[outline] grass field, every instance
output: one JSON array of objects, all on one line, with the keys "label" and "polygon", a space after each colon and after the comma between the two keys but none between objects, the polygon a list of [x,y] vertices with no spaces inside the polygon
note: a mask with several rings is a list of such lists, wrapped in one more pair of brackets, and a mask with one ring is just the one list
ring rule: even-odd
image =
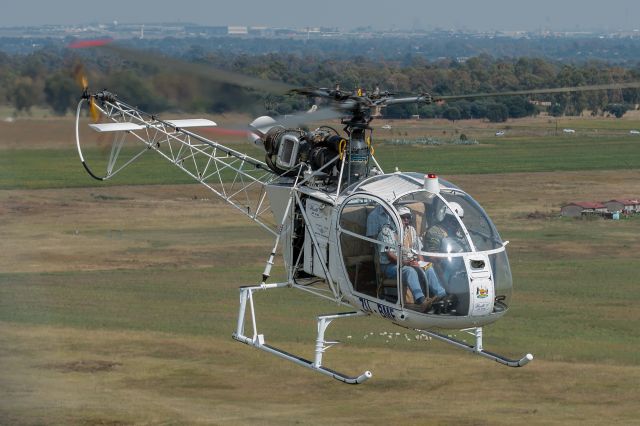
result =
[{"label": "grass field", "polygon": [[[537,358],[523,369],[508,369],[375,319],[357,318],[332,325],[327,336],[346,342],[325,354],[326,366],[352,374],[371,369],[375,377],[363,386],[349,387],[235,342],[230,337],[237,320],[238,286],[257,283],[273,241],[249,221],[153,156],[105,186],[93,182],[81,169],[70,133],[71,120],[20,120],[0,126],[23,126],[31,141],[18,129],[0,128],[12,137],[0,141],[0,387],[0,424],[383,424],[632,424],[638,421],[640,386],[639,282],[640,218],[617,221],[560,219],[557,214],[563,202],[640,197],[640,138],[629,137],[628,129],[640,127],[640,123],[629,120],[584,119],[561,122],[558,126],[580,129],[570,137],[555,135],[555,122],[542,118],[510,122],[506,136],[498,139],[487,123],[393,122],[393,131],[406,136],[463,132],[481,142],[476,146],[400,147],[377,143],[377,157],[386,169],[433,170],[470,192],[490,213],[508,246],[515,287],[511,311],[504,319],[485,329],[485,348],[516,357],[531,351]],[[257,311],[268,342],[309,358],[313,353],[316,315],[340,310],[335,305],[289,289],[257,295]]]}]

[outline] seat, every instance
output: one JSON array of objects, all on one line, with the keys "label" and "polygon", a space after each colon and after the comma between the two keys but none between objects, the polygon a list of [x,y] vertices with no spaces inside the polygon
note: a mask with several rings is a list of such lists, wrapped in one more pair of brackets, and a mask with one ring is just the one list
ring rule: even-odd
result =
[{"label": "seat", "polygon": [[387,299],[388,296],[395,297],[397,301],[397,285],[395,277],[391,278],[386,277],[382,270],[380,262],[378,253],[374,253],[374,260],[376,276],[377,284],[377,297],[381,299]]},{"label": "seat", "polygon": [[[395,303],[398,299],[398,291],[396,277],[386,277],[381,267],[379,260],[379,256],[376,252],[374,255],[374,262],[376,271],[377,287],[377,297],[381,299],[391,301]],[[403,285],[404,297],[404,303],[415,303],[415,301],[412,293],[408,286]]]}]

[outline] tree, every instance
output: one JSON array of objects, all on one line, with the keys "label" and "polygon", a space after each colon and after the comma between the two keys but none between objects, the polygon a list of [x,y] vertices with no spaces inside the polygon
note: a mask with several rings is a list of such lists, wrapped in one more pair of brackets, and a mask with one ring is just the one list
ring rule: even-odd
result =
[{"label": "tree", "polygon": [[630,109],[628,104],[610,104],[608,105],[607,105],[605,110],[609,113],[614,115],[617,118],[622,118],[625,113]]},{"label": "tree", "polygon": [[[576,92],[572,93],[567,93],[556,95],[556,99],[563,107],[563,113],[570,115],[580,115],[584,109],[588,108],[587,100],[583,92]],[[585,79],[581,69],[579,69],[572,65],[565,65],[560,71],[557,77],[558,86],[580,86],[585,84]]]},{"label": "tree", "polygon": [[486,115],[487,119],[491,122],[503,122],[507,121],[509,115],[509,111],[507,107],[503,104],[499,103],[492,104],[487,104],[487,111]]},{"label": "tree", "polygon": [[129,70],[113,73],[107,81],[107,87],[123,99],[145,111],[155,112],[160,111],[167,107],[166,102],[162,97],[158,95],[152,87],[148,84],[147,80],[144,80]]},{"label": "tree", "polygon": [[454,107],[448,107],[444,112],[443,117],[453,122],[457,121],[455,120],[460,120],[461,116],[460,111],[458,108]]},{"label": "tree", "polygon": [[413,115],[415,110],[414,105],[399,104],[397,105],[391,105],[385,109],[384,115],[388,118],[399,119],[405,119],[409,118]]},{"label": "tree", "polygon": [[459,110],[460,114],[460,119],[468,119],[472,118],[471,109],[471,102],[470,102],[466,100],[462,100],[457,102],[451,106],[454,106]]},{"label": "tree", "polygon": [[46,79],[44,88],[45,100],[47,104],[51,107],[56,114],[63,115],[69,110],[73,110],[78,100],[79,88],[73,79],[64,73],[58,73]]},{"label": "tree", "polygon": [[32,79],[27,77],[17,79],[10,96],[13,104],[17,111],[22,111],[29,112],[31,107],[38,103],[38,91]]},{"label": "tree", "polygon": [[436,117],[436,106],[432,105],[425,105],[418,108],[419,113],[422,118],[430,119]]},{"label": "tree", "polygon": [[522,118],[522,117],[534,115],[536,110],[534,105],[529,102],[523,97],[509,97],[502,100],[501,103],[505,104],[508,109],[508,113],[510,118]]},{"label": "tree", "polygon": [[487,105],[485,102],[479,101],[475,101],[471,103],[470,108],[470,112],[471,118],[486,118],[487,114]]},{"label": "tree", "polygon": [[564,107],[559,103],[554,103],[551,107],[549,111],[550,114],[555,117],[559,117],[563,115],[564,113]]}]

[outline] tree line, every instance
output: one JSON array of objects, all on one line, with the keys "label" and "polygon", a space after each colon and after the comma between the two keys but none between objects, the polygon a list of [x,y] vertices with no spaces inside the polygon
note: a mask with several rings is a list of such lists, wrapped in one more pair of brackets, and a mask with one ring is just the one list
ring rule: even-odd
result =
[{"label": "tree line", "polygon": [[[379,88],[399,95],[429,93],[436,95],[487,93],[544,88],[616,83],[640,80],[640,68],[630,68],[598,61],[590,61],[579,64],[565,64],[538,58],[495,58],[488,55],[481,55],[464,60],[446,59],[431,61],[418,57],[400,61],[373,59],[362,56],[340,59],[279,53],[256,55],[213,53],[196,47],[182,53],[180,59],[198,68],[198,72],[191,73],[188,65],[177,70],[161,61],[140,61],[98,51],[79,52],[66,49],[53,48],[24,55],[11,55],[0,52],[0,103],[13,106],[18,112],[27,113],[36,105],[49,107],[55,114],[64,114],[74,110],[82,90],[76,80],[79,73],[86,73],[92,89],[107,88],[124,100],[150,112],[171,110],[218,113],[237,111],[253,113],[286,114],[309,107],[309,101],[296,96],[267,94],[254,90],[247,90],[216,81],[216,68],[269,80],[281,81],[294,86],[332,87],[339,83],[342,88]],[[389,118],[405,118],[416,115],[427,118],[439,117],[453,120],[480,118],[496,122],[538,114],[543,103],[552,115],[579,115],[587,111],[595,115],[611,114],[617,116],[640,103],[640,89],[627,89],[593,92],[469,99],[440,105],[406,105],[388,108],[384,113]],[[212,70],[209,76],[203,69]]]}]

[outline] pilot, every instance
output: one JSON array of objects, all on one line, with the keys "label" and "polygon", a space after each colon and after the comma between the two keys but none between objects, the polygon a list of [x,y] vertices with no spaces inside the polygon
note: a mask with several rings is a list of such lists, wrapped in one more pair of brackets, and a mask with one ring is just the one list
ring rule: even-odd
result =
[{"label": "pilot", "polygon": [[[461,205],[456,202],[450,202],[448,207],[443,203],[435,209],[434,220],[436,223],[428,229],[425,238],[426,252],[451,253],[458,253],[470,250],[469,246],[459,222],[456,216],[464,218],[464,211]],[[456,288],[456,281],[455,277],[462,271],[466,271],[461,258],[451,257],[453,258],[440,258],[434,261],[434,265],[438,272],[444,283],[448,285],[448,289]],[[445,313],[452,309],[457,304],[457,297],[454,295],[449,295],[438,311]]]},{"label": "pilot", "polygon": [[456,216],[464,218],[464,211],[461,205],[456,202],[450,202],[448,207],[443,202],[437,209],[435,215],[436,224],[430,227],[426,233],[425,240],[426,250],[429,252],[457,252],[468,251],[468,245]]},{"label": "pilot", "polygon": [[[441,301],[446,297],[446,293],[430,263],[424,261],[421,255],[413,255],[411,250],[421,251],[422,244],[416,230],[411,224],[412,217],[411,212],[407,207],[399,207],[398,212],[401,218],[404,233],[403,250],[403,256],[400,260],[402,267],[401,272],[403,281],[409,288],[416,304],[410,308],[423,312],[429,311],[433,303]],[[381,247],[379,259],[381,270],[387,277],[395,277],[397,272],[397,266],[399,262],[395,248],[398,236],[393,226],[388,223],[383,225],[377,239],[391,245]],[[426,298],[420,284],[420,274],[426,283],[433,298]]]}]

